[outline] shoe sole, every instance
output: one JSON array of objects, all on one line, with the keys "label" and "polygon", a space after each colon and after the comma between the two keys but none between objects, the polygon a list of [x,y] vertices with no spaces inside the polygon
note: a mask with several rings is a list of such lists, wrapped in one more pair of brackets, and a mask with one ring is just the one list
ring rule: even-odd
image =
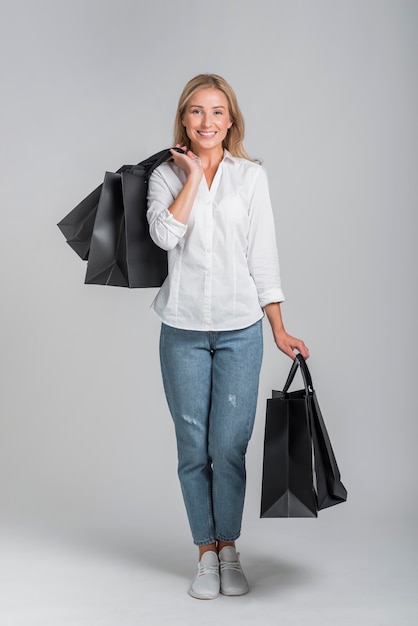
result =
[{"label": "shoe sole", "polygon": [[241,596],[245,595],[249,593],[249,589],[245,590],[247,591],[239,592],[226,592],[221,589],[220,593],[225,596]]},{"label": "shoe sole", "polygon": [[188,592],[190,596],[196,599],[205,600],[212,600],[217,598],[221,594],[217,593],[216,595],[210,596],[206,596],[200,595],[194,592],[193,592],[190,588]]}]

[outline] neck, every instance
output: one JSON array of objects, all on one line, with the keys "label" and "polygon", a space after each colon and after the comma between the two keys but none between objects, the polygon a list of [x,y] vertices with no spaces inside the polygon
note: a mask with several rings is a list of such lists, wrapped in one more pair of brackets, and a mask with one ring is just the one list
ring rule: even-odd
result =
[{"label": "neck", "polygon": [[218,147],[211,150],[203,150],[199,149],[195,151],[192,145],[191,149],[199,158],[201,162],[203,169],[216,168],[222,160],[224,156],[224,151],[222,147]]}]

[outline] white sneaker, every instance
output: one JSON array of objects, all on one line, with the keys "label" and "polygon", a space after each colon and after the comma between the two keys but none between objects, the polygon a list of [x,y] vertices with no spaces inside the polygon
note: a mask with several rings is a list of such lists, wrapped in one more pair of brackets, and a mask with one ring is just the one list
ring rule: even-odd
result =
[{"label": "white sneaker", "polygon": [[218,555],[213,551],[207,551],[202,556],[198,565],[198,572],[189,590],[189,594],[193,597],[199,599],[214,599],[219,596],[220,589],[219,564]]},{"label": "white sneaker", "polygon": [[220,590],[223,595],[234,596],[243,595],[249,592],[249,586],[239,561],[239,555],[236,551],[235,547],[231,546],[226,546],[219,552],[220,568]]}]

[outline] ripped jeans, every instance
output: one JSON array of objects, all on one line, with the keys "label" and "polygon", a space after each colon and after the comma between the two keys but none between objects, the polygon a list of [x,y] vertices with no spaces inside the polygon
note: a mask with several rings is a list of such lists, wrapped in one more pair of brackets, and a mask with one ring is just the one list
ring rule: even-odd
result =
[{"label": "ripped jeans", "polygon": [[218,540],[233,541],[240,536],[246,481],[245,456],[254,425],[263,348],[262,324],[260,320],[250,327],[240,330],[213,332],[181,330],[162,324],[160,340],[160,354],[163,382],[168,405],[174,422],[177,441],[178,461],[178,473],[185,505],[194,543],[198,545],[210,544]]}]

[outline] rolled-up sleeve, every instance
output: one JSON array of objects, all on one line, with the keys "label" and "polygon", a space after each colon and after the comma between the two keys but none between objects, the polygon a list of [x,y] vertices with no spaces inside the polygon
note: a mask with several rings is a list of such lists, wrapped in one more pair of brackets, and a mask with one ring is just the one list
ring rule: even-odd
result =
[{"label": "rolled-up sleeve", "polygon": [[155,244],[167,251],[174,248],[184,236],[187,230],[187,226],[175,219],[169,209],[176,197],[170,189],[161,172],[157,169],[151,175],[148,185],[148,205],[147,216],[149,227],[150,235]]},{"label": "rolled-up sleeve", "polygon": [[259,303],[262,308],[268,304],[275,302],[283,302],[285,298],[281,285],[279,262],[275,232],[275,226],[266,172],[264,168],[259,166],[250,203],[250,218],[248,238],[248,266],[257,289]]}]

